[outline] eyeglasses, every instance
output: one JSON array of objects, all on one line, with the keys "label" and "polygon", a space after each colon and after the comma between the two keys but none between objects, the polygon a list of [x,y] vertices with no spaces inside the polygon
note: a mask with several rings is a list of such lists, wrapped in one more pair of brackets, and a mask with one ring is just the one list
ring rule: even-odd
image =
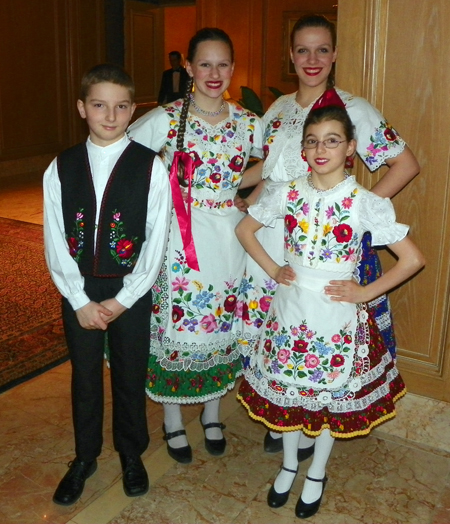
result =
[{"label": "eyeglasses", "polygon": [[319,144],[323,144],[325,148],[329,149],[333,149],[338,147],[340,143],[348,142],[345,140],[339,141],[334,138],[331,138],[321,141],[314,139],[307,139],[303,141],[303,148],[306,149],[313,149],[317,148]]}]

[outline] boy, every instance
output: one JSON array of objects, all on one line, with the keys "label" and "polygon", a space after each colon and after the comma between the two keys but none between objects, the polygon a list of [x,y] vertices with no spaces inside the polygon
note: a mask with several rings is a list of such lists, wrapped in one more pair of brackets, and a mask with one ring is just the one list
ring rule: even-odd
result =
[{"label": "boy", "polygon": [[46,260],[53,280],[63,297],[63,323],[72,366],[72,403],[76,456],[55,492],[53,502],[62,505],[71,505],[79,499],[84,489],[85,480],[95,472],[102,445],[103,400],[103,358],[106,330],[108,330],[113,408],[113,429],[114,447],[119,453],[123,474],[123,487],[127,496],[145,495],[149,486],[148,476],[140,456],[148,446],[145,385],[150,335],[151,288],[160,269],[166,246],[171,205],[168,176],[163,164],[153,151],[128,140],[125,131],[135,109],[133,80],[119,67],[107,63],[94,67],[84,75],[77,107],[82,118],[86,119],[89,129],[89,136],[86,143],[79,144],[61,153],[51,164],[44,175],[44,235]]}]

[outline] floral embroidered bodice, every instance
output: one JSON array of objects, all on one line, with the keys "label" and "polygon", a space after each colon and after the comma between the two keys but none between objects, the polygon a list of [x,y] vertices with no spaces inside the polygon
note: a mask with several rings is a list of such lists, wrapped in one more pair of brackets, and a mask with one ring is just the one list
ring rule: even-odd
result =
[{"label": "floral embroidered bodice", "polygon": [[307,178],[303,177],[288,183],[275,183],[269,184],[257,205],[250,208],[249,213],[265,225],[271,225],[276,218],[283,218],[285,223],[284,234],[285,259],[306,267],[351,273],[357,264],[362,235],[366,231],[372,231],[374,246],[392,243],[398,240],[398,235],[407,227],[395,222],[395,213],[389,199],[383,199],[366,190],[356,182],[353,176],[348,176],[344,181],[328,191],[319,191],[309,185]]},{"label": "floral embroidered bodice", "polygon": [[[258,156],[261,152],[256,145],[259,141],[255,134],[260,132],[260,123],[254,114],[239,107],[229,104],[229,117],[215,125],[209,124],[199,117],[188,114],[183,151],[189,153],[193,159],[195,168],[194,178],[192,184],[193,206],[198,207],[222,208],[231,206],[242,177],[243,169],[251,154]],[[169,170],[173,160],[173,156],[176,149],[176,138],[178,134],[181,102],[176,102],[172,105],[163,108],[170,121],[170,128],[164,145],[162,149],[163,159]]]}]

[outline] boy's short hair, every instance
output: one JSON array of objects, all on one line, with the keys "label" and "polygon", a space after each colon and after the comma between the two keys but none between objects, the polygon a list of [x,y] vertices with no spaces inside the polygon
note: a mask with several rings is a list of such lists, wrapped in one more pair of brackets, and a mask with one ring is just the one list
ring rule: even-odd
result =
[{"label": "boy's short hair", "polygon": [[135,90],[134,80],[131,77],[122,67],[112,64],[105,63],[97,65],[92,68],[85,73],[81,81],[80,98],[84,103],[92,86],[98,83],[107,82],[113,83],[127,88],[130,94],[131,102],[134,102]]}]

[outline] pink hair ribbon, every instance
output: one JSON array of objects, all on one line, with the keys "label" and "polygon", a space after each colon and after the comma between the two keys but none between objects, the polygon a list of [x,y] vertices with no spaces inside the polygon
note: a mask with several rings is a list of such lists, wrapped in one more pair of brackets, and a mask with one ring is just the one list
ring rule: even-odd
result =
[{"label": "pink hair ribbon", "polygon": [[[175,151],[174,157],[169,176],[174,207],[176,213],[185,254],[188,267],[199,272],[199,266],[192,234],[191,211],[191,191],[192,179],[194,171],[194,164],[191,156],[187,152]],[[188,182],[188,202],[187,211],[183,198],[178,176],[178,172],[180,161],[184,168],[184,177]]]}]

